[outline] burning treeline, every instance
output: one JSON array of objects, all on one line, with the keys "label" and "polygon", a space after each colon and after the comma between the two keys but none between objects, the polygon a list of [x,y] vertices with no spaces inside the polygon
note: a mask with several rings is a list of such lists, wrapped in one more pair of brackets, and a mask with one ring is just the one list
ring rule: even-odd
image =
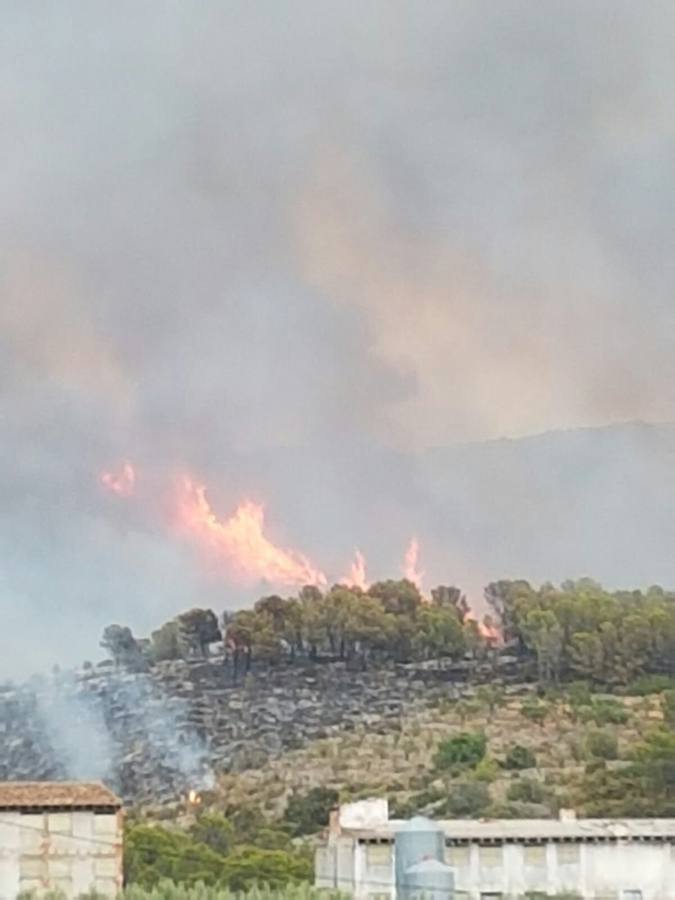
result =
[{"label": "burning treeline", "polygon": [[[252,609],[224,615],[222,632],[214,612],[193,610],[153,634],[151,652],[157,657],[203,652],[204,645],[222,638],[227,652],[248,666],[254,657],[272,659],[304,655],[316,659],[320,654],[342,659],[384,656],[402,660],[460,656],[500,643],[500,633],[488,617],[478,623],[460,589],[443,586],[433,589],[427,597],[422,592],[423,575],[419,565],[419,543],[412,537],[404,556],[401,579],[368,583],[365,557],[358,549],[348,572],[329,588],[326,574],[303,554],[276,546],[265,534],[264,508],[249,501],[242,502],[230,518],[220,520],[209,503],[204,486],[184,475],[174,487],[175,527],[179,535],[195,543],[213,569],[239,583],[263,582],[278,589],[296,588],[294,596],[269,595],[259,600]],[[101,483],[117,497],[133,498],[139,480],[135,468],[127,461],[118,472],[103,473]]]},{"label": "burning treeline", "polygon": [[128,630],[114,625],[105,630],[103,644],[119,664],[134,667],[167,659],[209,656],[210,645],[221,641],[226,660],[232,661],[235,674],[249,669],[252,662],[276,663],[284,661],[352,660],[361,664],[392,661],[408,662],[442,658],[460,660],[467,656],[478,661],[501,640],[488,618],[480,624],[472,617],[465,599],[458,587],[440,586],[433,589],[428,599],[423,598],[418,588],[407,579],[376,582],[366,590],[337,584],[324,591],[315,586],[305,586],[293,595],[284,597],[274,594],[262,597],[249,609],[223,613],[221,619],[210,609],[193,609],[183,613],[153,632],[149,641],[137,641]]}]

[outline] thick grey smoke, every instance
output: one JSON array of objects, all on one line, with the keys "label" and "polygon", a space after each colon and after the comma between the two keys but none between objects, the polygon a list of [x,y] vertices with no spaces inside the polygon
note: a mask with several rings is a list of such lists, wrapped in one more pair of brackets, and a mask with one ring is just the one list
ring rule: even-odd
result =
[{"label": "thick grey smoke", "polygon": [[249,597],[206,575],[189,549],[167,535],[160,502],[136,508],[113,502],[97,485],[100,470],[133,458],[150,498],[185,467],[211,484],[214,503],[226,513],[245,495],[268,502],[274,538],[301,548],[337,576],[357,544],[368,554],[375,574],[394,574],[409,533],[418,532],[430,578],[471,582],[512,574],[559,578],[585,573],[616,579],[675,579],[663,536],[669,527],[672,434],[649,430],[616,440],[560,438],[561,444],[490,445],[445,450],[458,443],[634,420],[675,419],[675,340],[671,251],[675,175],[671,162],[675,105],[672,4],[621,0],[398,2],[180,2],[54,3],[8,0],[0,13],[1,196],[0,401],[0,669],[10,673],[93,655],[102,626],[118,619],[145,633],[178,610],[199,604],[223,609]]}]

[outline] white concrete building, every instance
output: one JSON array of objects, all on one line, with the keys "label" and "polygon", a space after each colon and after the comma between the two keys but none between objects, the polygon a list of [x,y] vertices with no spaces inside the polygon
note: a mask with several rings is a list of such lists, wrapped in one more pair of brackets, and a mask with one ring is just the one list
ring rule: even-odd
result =
[{"label": "white concrete building", "polygon": [[60,890],[69,898],[93,889],[112,898],[122,887],[123,826],[121,801],[102,784],[55,782],[0,782],[0,899],[13,900],[21,891],[34,891],[38,894],[50,889]]},{"label": "white concrete building", "polygon": [[[675,819],[623,820],[578,819],[569,811],[556,820],[446,820],[437,822],[445,834],[445,862],[453,869],[457,900],[500,900],[515,897],[572,893],[591,900],[664,900],[675,895]],[[394,835],[404,821],[389,819],[386,800],[368,800],[342,806],[334,813],[325,843],[317,849],[315,860],[315,882],[318,887],[339,889],[361,900],[390,900],[394,894]]]}]

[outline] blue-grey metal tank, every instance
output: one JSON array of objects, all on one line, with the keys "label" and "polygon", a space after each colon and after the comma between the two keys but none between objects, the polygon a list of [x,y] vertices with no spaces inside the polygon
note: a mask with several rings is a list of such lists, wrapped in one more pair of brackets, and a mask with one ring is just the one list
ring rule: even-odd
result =
[{"label": "blue-grey metal tank", "polygon": [[417,816],[404,823],[395,832],[395,866],[396,888],[397,897],[403,900],[410,897],[415,890],[415,883],[414,876],[408,874],[408,870],[426,860],[433,860],[444,865],[444,856],[445,838],[443,830],[434,822],[426,818]]},{"label": "blue-grey metal tank", "polygon": [[414,864],[407,869],[405,874],[406,882],[405,888],[407,897],[420,898],[424,900],[452,900],[454,893],[454,872],[448,865],[435,859],[426,859]]}]

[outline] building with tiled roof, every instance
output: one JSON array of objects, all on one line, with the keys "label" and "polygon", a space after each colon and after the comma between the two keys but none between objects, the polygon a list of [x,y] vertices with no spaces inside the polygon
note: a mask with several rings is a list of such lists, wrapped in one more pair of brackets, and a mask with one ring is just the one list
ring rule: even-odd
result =
[{"label": "building with tiled roof", "polygon": [[57,890],[69,898],[91,891],[114,898],[122,886],[122,802],[116,795],[101,783],[73,782],[0,782],[0,897],[10,900],[23,892],[43,893],[48,890]]}]

